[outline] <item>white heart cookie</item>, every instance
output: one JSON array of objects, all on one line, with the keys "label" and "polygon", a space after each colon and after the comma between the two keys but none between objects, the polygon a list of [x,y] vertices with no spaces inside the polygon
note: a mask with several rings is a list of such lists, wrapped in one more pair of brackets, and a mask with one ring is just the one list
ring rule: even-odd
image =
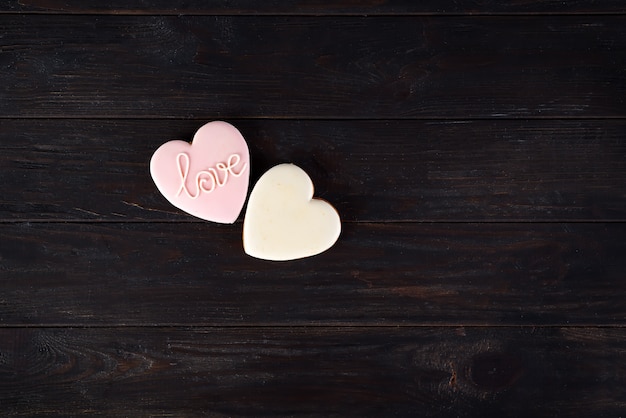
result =
[{"label": "white heart cookie", "polygon": [[276,261],[284,261],[313,256],[330,248],[338,239],[341,229],[340,216],[331,204],[321,199],[313,199],[313,183],[307,174],[300,168],[292,164],[280,164],[270,169],[259,179],[250,195],[244,220],[243,235],[244,250],[248,255],[261,259]]}]

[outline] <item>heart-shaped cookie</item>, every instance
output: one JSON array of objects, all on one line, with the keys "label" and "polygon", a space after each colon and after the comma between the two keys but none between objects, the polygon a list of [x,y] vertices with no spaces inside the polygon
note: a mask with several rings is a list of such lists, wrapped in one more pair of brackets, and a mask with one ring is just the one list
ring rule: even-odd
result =
[{"label": "heart-shaped cookie", "polygon": [[150,164],[151,175],[158,189],[170,203],[189,214],[205,220],[221,223],[233,223],[241,212],[247,193],[250,169],[250,160],[248,147],[242,135],[234,126],[222,121],[214,121],[204,125],[195,133],[192,143],[178,140],[170,141],[159,147],[153,155]]},{"label": "heart-shaped cookie", "polygon": [[300,168],[292,164],[281,164],[270,169],[260,178],[251,193],[244,220],[243,237],[244,250],[247,254],[257,258],[275,261],[291,260],[316,255],[330,248],[339,237],[341,226],[339,215],[332,205],[322,199],[313,199],[313,183],[307,174]]}]

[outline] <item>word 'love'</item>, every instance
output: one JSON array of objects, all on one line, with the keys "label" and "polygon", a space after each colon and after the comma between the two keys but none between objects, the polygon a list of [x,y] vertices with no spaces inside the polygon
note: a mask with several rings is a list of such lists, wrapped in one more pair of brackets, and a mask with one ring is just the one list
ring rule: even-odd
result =
[{"label": "word 'love'", "polygon": [[213,167],[199,171],[195,175],[193,183],[196,187],[195,195],[188,189],[187,182],[190,166],[190,159],[187,153],[182,152],[177,155],[176,160],[181,183],[176,195],[177,196],[185,192],[189,198],[194,199],[198,198],[201,193],[210,193],[217,187],[224,187],[228,181],[229,174],[235,177],[240,177],[247,168],[247,163],[243,163],[243,165],[238,172],[234,170],[240,163],[242,158],[237,154],[231,154],[225,163],[219,162]]}]

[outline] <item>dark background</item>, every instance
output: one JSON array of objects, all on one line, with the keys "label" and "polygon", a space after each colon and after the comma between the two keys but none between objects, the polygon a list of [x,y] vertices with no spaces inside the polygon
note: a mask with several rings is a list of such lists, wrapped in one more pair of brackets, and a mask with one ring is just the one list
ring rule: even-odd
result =
[{"label": "dark background", "polygon": [[[233,416],[618,417],[626,411],[626,13],[624,1],[287,1],[25,0],[1,2],[0,11],[0,416]],[[232,226],[195,220],[168,204],[151,181],[148,166],[153,150],[170,139],[190,140],[198,127],[211,120],[226,120],[242,130],[251,150],[251,185],[272,165],[292,161],[306,170],[316,186],[316,195],[332,202],[343,218],[343,233],[335,246],[319,256],[290,262],[267,262],[245,256],[241,244],[242,217]]]}]

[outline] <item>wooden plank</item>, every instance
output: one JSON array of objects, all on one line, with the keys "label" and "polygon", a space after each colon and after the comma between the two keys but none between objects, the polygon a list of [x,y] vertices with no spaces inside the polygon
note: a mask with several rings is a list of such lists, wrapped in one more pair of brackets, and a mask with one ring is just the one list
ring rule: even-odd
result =
[{"label": "wooden plank", "polygon": [[316,257],[283,263],[258,260],[243,254],[240,225],[166,223],[128,224],[106,223],[20,223],[0,225],[0,255],[1,265],[0,326],[41,325],[263,325],[502,325],[623,324],[626,317],[625,253],[626,249],[626,224],[351,224],[345,224],[339,241],[332,249]]},{"label": "wooden plank", "polygon": [[[249,142],[252,158],[251,185],[272,165],[291,161],[304,168],[313,179],[317,195],[332,202],[346,221],[557,220],[626,220],[626,159],[626,122],[585,120],[531,121],[343,121],[234,120],[234,124],[241,130]],[[0,120],[0,175],[5,189],[0,197],[0,219],[6,220],[195,220],[170,205],[158,192],[149,175],[149,159],[160,144],[171,139],[191,140],[194,131],[206,121],[150,120]]]},{"label": "wooden plank", "polygon": [[257,15],[270,14],[293,15],[337,15],[356,14],[379,15],[443,15],[466,14],[472,15],[483,14],[557,14],[625,13],[626,9],[622,1],[614,0],[582,0],[565,2],[548,0],[520,1],[511,0],[494,2],[439,0],[413,2],[399,0],[365,1],[356,2],[348,0],[322,2],[318,0],[300,0],[295,5],[293,1],[280,0],[259,2],[254,0],[217,1],[189,0],[182,2],[175,2],[163,0],[138,1],[110,0],[106,2],[106,6],[97,1],[73,0],[14,0],[2,2],[0,11],[18,12],[97,14],[168,14],[173,15],[196,14],[223,15]]},{"label": "wooden plank", "polygon": [[626,407],[626,370],[622,359],[626,346],[626,331],[622,328],[243,328],[174,329],[166,328],[133,328],[73,329],[18,328],[0,330],[0,407],[4,415],[63,416],[69,414],[119,416],[377,416],[466,417],[528,416],[543,417],[618,416]]},{"label": "wooden plank", "polygon": [[626,16],[593,16],[562,18],[474,17],[427,18],[413,17],[268,17],[224,16],[220,17],[124,16],[24,16],[0,15],[0,25],[3,29],[1,61],[3,70],[0,80],[0,114],[5,117],[131,117],[236,118],[443,118],[562,117],[626,117],[626,36]]}]

